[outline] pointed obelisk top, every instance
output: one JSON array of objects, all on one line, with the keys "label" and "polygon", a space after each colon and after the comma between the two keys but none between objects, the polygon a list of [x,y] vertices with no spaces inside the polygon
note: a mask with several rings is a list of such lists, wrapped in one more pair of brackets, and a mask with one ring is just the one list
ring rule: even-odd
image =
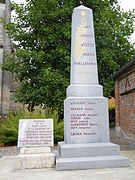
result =
[{"label": "pointed obelisk top", "polygon": [[76,10],[91,10],[91,9],[84,6],[85,5],[81,5],[73,9]]}]

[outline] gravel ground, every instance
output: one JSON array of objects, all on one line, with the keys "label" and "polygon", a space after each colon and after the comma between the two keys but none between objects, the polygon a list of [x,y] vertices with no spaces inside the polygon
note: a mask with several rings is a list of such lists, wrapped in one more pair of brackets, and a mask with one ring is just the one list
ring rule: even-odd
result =
[{"label": "gravel ground", "polygon": [[[120,149],[125,151],[130,150],[135,150],[135,141],[127,139],[123,136],[119,134],[116,135],[115,131],[114,129],[110,129],[110,136],[111,142],[116,143],[114,144],[118,144],[120,145]],[[0,147],[0,158],[2,158],[4,156],[13,156],[19,154],[19,148],[15,146],[7,146],[5,147]]]},{"label": "gravel ground", "polygon": [[0,147],[0,158],[2,158],[4,156],[13,156],[19,154],[19,148],[15,146],[7,146],[5,147]]}]

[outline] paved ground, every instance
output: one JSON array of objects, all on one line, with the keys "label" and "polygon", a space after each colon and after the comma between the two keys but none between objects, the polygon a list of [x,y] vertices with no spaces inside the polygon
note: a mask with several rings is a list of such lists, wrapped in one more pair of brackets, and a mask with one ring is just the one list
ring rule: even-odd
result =
[{"label": "paved ground", "polygon": [[8,147],[0,147],[0,158],[2,158],[4,156],[13,156],[19,154],[19,148],[18,148],[15,146],[8,146],[10,147],[6,146]]},{"label": "paved ground", "polygon": [[15,163],[14,156],[6,156],[0,159],[0,180],[70,180],[68,179],[73,180],[135,180],[135,151],[133,150],[130,151],[122,151],[121,154],[124,155],[130,159],[130,162],[131,166],[127,168],[120,168],[104,169],[84,170],[64,171],[56,171],[55,168],[47,169],[39,169],[21,170],[16,170],[14,169]]},{"label": "paved ground", "polygon": [[19,148],[15,147],[0,147],[0,180],[52,180],[102,180],[135,180],[135,141],[132,141],[128,139],[126,139],[122,136],[115,133],[114,129],[111,129],[110,132],[111,142],[118,144],[120,144],[121,148],[121,150],[125,150],[120,153],[130,159],[130,164],[131,166],[127,168],[123,168],[105,169],[84,170],[64,171],[56,171],[55,168],[49,169],[41,169],[21,170],[15,170],[15,157],[19,152]]}]

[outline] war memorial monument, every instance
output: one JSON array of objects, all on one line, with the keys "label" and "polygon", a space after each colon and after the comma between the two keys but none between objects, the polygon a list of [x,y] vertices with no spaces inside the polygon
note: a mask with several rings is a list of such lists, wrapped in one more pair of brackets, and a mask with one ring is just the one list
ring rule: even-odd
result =
[{"label": "war memorial monument", "polygon": [[72,20],[72,31],[71,54],[71,67],[70,84],[67,90],[67,97],[64,102],[64,142],[60,142],[58,148],[58,155],[56,158],[56,169],[59,170],[79,169],[100,168],[107,168],[124,167],[129,166],[129,161],[127,157],[120,156],[120,149],[119,145],[114,144],[110,142],[109,129],[108,106],[108,102],[107,98],[103,97],[103,89],[101,85],[99,85],[98,79],[98,75],[96,53],[95,41],[92,9],[86,7],[82,5],[74,9]]}]

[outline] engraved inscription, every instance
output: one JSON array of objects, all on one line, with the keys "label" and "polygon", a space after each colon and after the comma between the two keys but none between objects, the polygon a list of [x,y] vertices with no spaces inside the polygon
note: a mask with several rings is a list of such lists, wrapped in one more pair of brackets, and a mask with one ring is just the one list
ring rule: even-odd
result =
[{"label": "engraved inscription", "polygon": [[131,74],[125,77],[121,80],[119,82],[119,93],[122,94],[135,89],[135,75],[133,71]]},{"label": "engraved inscription", "polygon": [[19,120],[19,129],[18,142],[18,146],[21,147],[41,146],[53,146],[53,120],[51,119],[33,119],[29,119],[27,120]]},{"label": "engraved inscription", "polygon": [[89,137],[95,136],[97,135],[98,127],[98,123],[97,119],[98,115],[95,110],[96,104],[95,102],[85,101],[71,101],[70,104],[70,135],[73,136],[82,136],[80,137],[91,136]]},{"label": "engraved inscription", "polygon": [[76,58],[81,58],[82,57],[85,50],[85,47],[82,47],[81,45],[85,40],[85,38],[81,36],[81,34],[85,34],[87,30],[84,28],[86,26],[86,22],[85,13],[86,15],[85,11],[82,11],[81,13],[81,17],[82,21],[80,25],[77,27],[75,41],[75,49],[74,53]]}]

